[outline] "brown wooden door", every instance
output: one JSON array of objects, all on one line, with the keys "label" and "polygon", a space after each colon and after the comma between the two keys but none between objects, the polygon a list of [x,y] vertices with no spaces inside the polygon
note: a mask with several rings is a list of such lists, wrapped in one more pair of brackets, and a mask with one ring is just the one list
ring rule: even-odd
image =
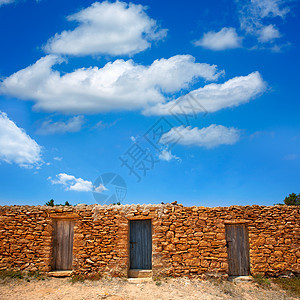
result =
[{"label": "brown wooden door", "polygon": [[226,236],[227,247],[229,270],[229,275],[234,276],[241,276],[250,274],[250,268],[249,247],[248,230],[245,224],[231,224],[225,226]]},{"label": "brown wooden door", "polygon": [[74,220],[55,220],[54,223],[53,249],[53,270],[72,270],[73,250],[73,246],[74,224]]}]

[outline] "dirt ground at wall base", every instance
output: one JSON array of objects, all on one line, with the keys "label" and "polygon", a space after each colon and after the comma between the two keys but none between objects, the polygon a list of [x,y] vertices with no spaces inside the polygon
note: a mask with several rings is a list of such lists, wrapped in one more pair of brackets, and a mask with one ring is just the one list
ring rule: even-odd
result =
[{"label": "dirt ground at wall base", "polygon": [[142,279],[135,281],[117,278],[107,279],[101,279],[96,281],[72,282],[70,278],[47,278],[43,280],[31,279],[29,282],[23,279],[13,279],[7,278],[0,280],[0,299],[20,299],[24,300],[29,299],[96,299],[121,300],[141,299],[145,300],[149,299],[166,299],[170,300],[185,299],[247,299],[251,300],[258,299],[270,299],[274,300],[279,299],[300,299],[292,296],[274,283],[270,283],[268,287],[264,287],[252,281],[248,282],[239,282],[208,280],[204,280],[181,278],[171,278],[152,281],[154,280],[143,281]]}]

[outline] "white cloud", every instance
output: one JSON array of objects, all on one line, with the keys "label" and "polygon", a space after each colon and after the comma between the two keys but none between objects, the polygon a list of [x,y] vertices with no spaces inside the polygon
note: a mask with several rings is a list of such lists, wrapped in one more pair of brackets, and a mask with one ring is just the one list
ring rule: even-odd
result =
[{"label": "white cloud", "polygon": [[290,9],[286,4],[290,1],[280,0],[236,0],[239,7],[239,18],[241,27],[246,33],[254,35],[258,37],[259,42],[264,43],[273,41],[281,36],[279,30],[272,25],[267,23],[274,18],[280,18],[284,19],[287,14],[289,13]]},{"label": "white cloud", "polygon": [[267,85],[263,80],[259,72],[254,72],[246,76],[235,77],[222,84],[217,84],[213,83],[192,91],[188,94],[175,100],[165,103],[160,103],[145,110],[144,113],[147,115],[159,115],[182,114],[186,114],[204,112],[215,112],[224,108],[237,106],[248,102],[263,93],[266,89]]},{"label": "white cloud", "polygon": [[285,15],[289,12],[289,8],[285,6],[284,8],[284,5],[289,1],[279,0],[251,0],[251,8],[252,14],[256,16],[261,18],[272,17],[285,17]]},{"label": "white cloud", "polygon": [[257,33],[259,34],[258,39],[261,42],[266,43],[264,42],[269,42],[280,37],[281,35],[279,31],[273,26],[275,25],[270,24],[270,25],[262,27],[260,31]]},{"label": "white cloud", "polygon": [[120,119],[117,119],[112,122],[110,123],[105,123],[102,121],[97,122],[93,127],[92,129],[97,129],[101,130],[106,128],[110,128],[114,126],[119,120]]},{"label": "white cloud", "polygon": [[[4,5],[16,3],[21,2],[17,0],[0,0],[0,7]],[[37,3],[41,1],[40,0],[36,0]],[[25,1],[27,0],[22,0]]]},{"label": "white cloud", "polygon": [[11,4],[15,2],[15,0],[14,0],[0,0],[0,8],[2,5]]},{"label": "white cloud", "polygon": [[41,148],[31,137],[27,135],[24,129],[18,127],[14,122],[9,119],[5,113],[0,112],[0,159],[8,163],[15,163],[22,167],[30,168],[35,166],[38,167],[42,163],[41,154]]},{"label": "white cloud", "polygon": [[286,155],[285,155],[283,159],[285,160],[292,161],[297,159],[298,157],[298,155],[296,154],[288,154]]},{"label": "white cloud", "polygon": [[64,186],[66,191],[88,192],[94,192],[101,193],[104,191],[108,191],[108,189],[102,184],[101,183],[98,187],[94,187],[91,181],[85,180],[81,178],[76,178],[75,176],[66,174],[67,173],[61,173],[57,175],[56,174],[56,179],[52,180],[51,176],[47,179],[51,180],[52,185],[53,184],[60,184]]},{"label": "white cloud", "polygon": [[81,178],[77,178],[72,175],[70,175],[63,173],[59,173],[61,174],[56,175],[56,179],[52,180],[50,176],[49,179],[51,180],[52,184],[62,184],[65,188],[66,191],[74,191],[85,192],[89,192],[93,190],[93,186],[92,182],[85,180]]},{"label": "white cloud", "polygon": [[112,3],[105,1],[101,3],[95,2],[89,7],[69,16],[67,19],[80,24],[73,30],[64,31],[49,39],[44,49],[49,53],[74,55],[78,56],[83,55],[103,54],[116,55],[131,55],[143,51],[151,46],[150,42],[160,40],[166,36],[167,30],[158,28],[156,21],[152,19],[145,13],[145,9],[142,5],[128,4],[124,2],[116,2]]},{"label": "white cloud", "polygon": [[193,43],[197,46],[201,46],[205,48],[217,51],[228,49],[237,48],[241,47],[242,39],[242,37],[239,37],[237,33],[235,28],[229,28],[224,27],[220,31],[216,32],[212,31],[205,33],[201,39]]},{"label": "white cloud", "polygon": [[172,129],[161,137],[160,142],[164,144],[171,140],[178,138],[178,133],[183,136],[178,140],[178,144],[186,146],[195,146],[209,148],[207,149],[216,147],[220,145],[230,145],[235,143],[239,140],[240,136],[240,131],[232,127],[228,128],[221,125],[212,124],[208,127],[201,128],[195,127],[194,128],[181,126]]},{"label": "white cloud", "polygon": [[99,186],[95,188],[94,187],[94,192],[101,193],[104,191],[108,191],[108,190],[103,184],[99,184]]},{"label": "white cloud", "polygon": [[63,158],[61,157],[54,157],[53,159],[57,161],[62,161]]},{"label": "white cloud", "polygon": [[83,116],[75,116],[71,118],[66,122],[58,121],[60,122],[52,122],[52,120],[48,120],[43,122],[37,132],[40,134],[45,134],[43,135],[52,134],[62,134],[68,132],[77,132],[81,130],[82,126],[85,122],[85,120]]},{"label": "white cloud", "polygon": [[269,137],[274,138],[275,134],[275,132],[273,131],[257,131],[253,133],[249,136],[250,139],[259,138]]},{"label": "white cloud", "polygon": [[0,83],[0,93],[26,100],[32,100],[36,102],[33,108],[40,110],[64,113],[96,113],[117,110],[136,110],[165,101],[165,94],[177,92],[188,87],[197,79],[215,80],[224,72],[218,72],[216,66],[203,63],[196,63],[195,58],[189,55],[177,55],[167,59],[156,60],[149,66],[138,65],[131,60],[125,61],[120,59],[106,64],[103,68],[94,67],[78,69],[72,72],[62,75],[51,67],[63,61],[59,56],[49,55],[42,58],[32,65],[15,73]]},{"label": "white cloud", "polygon": [[180,158],[175,155],[172,154],[170,150],[167,150],[165,149],[161,151],[158,158],[163,161],[167,161],[168,162],[174,159],[176,160],[180,160]]}]

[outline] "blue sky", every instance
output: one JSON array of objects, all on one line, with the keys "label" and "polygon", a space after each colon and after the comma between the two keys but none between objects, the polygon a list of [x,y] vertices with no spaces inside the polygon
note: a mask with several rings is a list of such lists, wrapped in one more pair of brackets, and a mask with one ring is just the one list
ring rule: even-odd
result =
[{"label": "blue sky", "polygon": [[156,203],[177,201],[187,206],[271,205],[282,201],[290,192],[300,193],[299,171],[300,167],[299,38],[299,2],[279,0],[225,1],[152,1],[108,2],[51,0],[31,1],[0,0],[0,33],[1,37],[0,74],[0,205],[28,204],[41,205],[52,198],[58,203],[102,203],[98,196],[115,194],[120,182],[114,185],[104,180],[106,172],[117,174],[126,182],[126,198],[114,198],[126,203]]}]

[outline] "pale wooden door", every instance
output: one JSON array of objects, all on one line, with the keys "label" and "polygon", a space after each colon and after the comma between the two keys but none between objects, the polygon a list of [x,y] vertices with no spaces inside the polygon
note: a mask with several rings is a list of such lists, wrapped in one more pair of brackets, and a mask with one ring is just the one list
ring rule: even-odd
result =
[{"label": "pale wooden door", "polygon": [[234,276],[241,276],[250,274],[250,266],[249,249],[249,245],[248,230],[245,224],[231,224],[225,226],[226,236],[227,249],[229,270],[229,275]]},{"label": "pale wooden door", "polygon": [[53,270],[72,270],[73,252],[73,247],[74,225],[74,220],[64,219],[66,220],[55,220],[53,226],[54,224],[53,247]]}]

